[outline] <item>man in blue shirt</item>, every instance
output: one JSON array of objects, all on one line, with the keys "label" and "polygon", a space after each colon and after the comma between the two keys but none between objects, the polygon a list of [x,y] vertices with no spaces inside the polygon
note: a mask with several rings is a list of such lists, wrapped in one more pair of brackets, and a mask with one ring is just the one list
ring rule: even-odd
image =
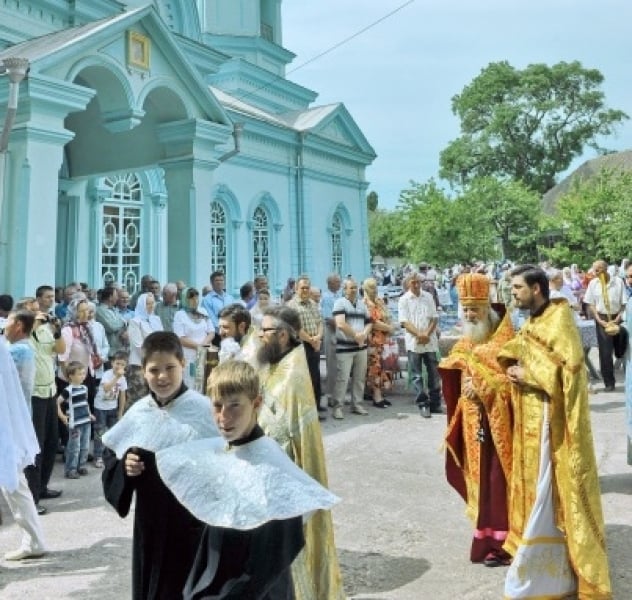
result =
[{"label": "man in blue shirt", "polygon": [[[215,330],[217,341],[219,338],[219,314],[224,307],[236,302],[234,298],[224,290],[225,282],[225,277],[223,272],[219,271],[215,271],[210,275],[211,291],[206,294],[202,301],[203,308],[207,311],[208,315],[212,322]],[[219,346],[219,341],[216,345],[214,339],[214,345]]]}]

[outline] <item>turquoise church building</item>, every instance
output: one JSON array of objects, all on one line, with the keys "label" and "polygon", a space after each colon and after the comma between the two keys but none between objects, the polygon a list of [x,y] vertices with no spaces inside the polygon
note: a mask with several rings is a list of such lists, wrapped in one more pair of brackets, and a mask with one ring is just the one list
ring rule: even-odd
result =
[{"label": "turquoise church building", "polygon": [[232,292],[259,273],[266,275],[275,294],[283,288],[288,277],[307,272],[317,286],[333,271],[361,278],[370,272],[365,171],[375,158],[375,152],[343,104],[317,105],[317,93],[286,79],[286,68],[296,56],[282,45],[282,0],[173,0],[115,1],[19,0],[0,3],[0,293],[31,296],[38,285],[84,281],[94,288],[113,280],[134,292],[142,275],[149,272],[161,282],[181,280],[200,287],[208,283],[211,271],[225,271],[227,287]]}]

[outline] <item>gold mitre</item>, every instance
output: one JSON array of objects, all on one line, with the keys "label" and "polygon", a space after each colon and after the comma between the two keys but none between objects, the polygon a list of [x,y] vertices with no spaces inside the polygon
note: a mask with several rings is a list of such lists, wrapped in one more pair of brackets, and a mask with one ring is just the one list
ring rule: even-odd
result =
[{"label": "gold mitre", "polygon": [[466,273],[459,276],[456,282],[459,300],[460,304],[465,307],[489,305],[490,301],[489,299],[490,281],[486,275],[478,273]]}]

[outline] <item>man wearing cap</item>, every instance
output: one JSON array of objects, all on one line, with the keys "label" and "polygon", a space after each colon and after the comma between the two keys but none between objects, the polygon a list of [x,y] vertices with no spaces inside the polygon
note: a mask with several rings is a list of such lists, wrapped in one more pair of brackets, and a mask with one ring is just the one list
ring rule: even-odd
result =
[{"label": "man wearing cap", "polygon": [[[417,394],[416,401],[421,413],[424,418],[431,418],[431,412],[442,412],[440,379],[437,367],[438,363],[437,359],[438,343],[436,332],[438,319],[436,305],[431,295],[422,289],[423,274],[419,273],[412,273],[407,280],[408,291],[400,297],[398,304],[398,312],[400,323],[405,331],[405,343],[412,380]],[[427,380],[424,385],[422,369],[422,363],[426,370]]]},{"label": "man wearing cap", "polygon": [[463,336],[439,365],[443,391],[448,413],[448,427],[446,435],[446,476],[449,483],[463,498],[467,504],[466,513],[475,527],[469,560],[491,567],[509,564],[510,556],[502,547],[508,532],[507,485],[511,469],[512,447],[511,384],[496,359],[499,350],[514,334],[510,318],[505,316],[499,326],[499,317],[489,303],[489,280],[485,274],[467,273],[459,276],[456,283],[464,317]]}]

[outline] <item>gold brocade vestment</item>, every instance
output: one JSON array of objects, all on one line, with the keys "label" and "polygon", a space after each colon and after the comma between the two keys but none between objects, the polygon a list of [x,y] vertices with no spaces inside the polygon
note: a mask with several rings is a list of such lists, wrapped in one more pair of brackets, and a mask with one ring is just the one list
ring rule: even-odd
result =
[{"label": "gold brocade vestment", "polygon": [[[570,309],[566,300],[554,300],[538,315],[529,319],[514,338],[505,345],[499,355],[499,361],[506,367],[518,363],[524,370],[524,384],[512,388],[514,424],[513,457],[511,479],[509,483],[509,513],[510,531],[504,548],[514,556],[520,545],[535,502],[540,461],[551,460],[553,472],[553,501],[556,525],[564,536],[572,568],[578,580],[578,599],[611,599],[611,592],[598,475],[593,445],[588,398],[588,388],[581,340]],[[540,456],[542,424],[547,401],[549,404],[551,457]]]},{"label": "gold brocade vestment", "polygon": [[[292,460],[308,474],[322,485],[328,488],[325,456],[320,425],[304,349],[302,343],[284,356],[278,364],[266,366],[259,371],[263,391],[263,402],[258,422],[266,434],[277,441]],[[318,510],[305,524],[305,547],[292,565],[292,576],[297,600],[343,600],[345,596],[334,540],[333,522],[330,511]]]},{"label": "gold brocade vestment", "polygon": [[[512,442],[511,391],[509,382],[497,360],[498,351],[515,334],[509,316],[505,315],[492,337],[486,342],[475,344],[470,338],[464,337],[457,342],[448,356],[441,361],[439,367],[444,383],[444,395],[448,409],[449,422],[446,437],[446,474],[449,482],[463,497],[467,504],[466,514],[476,528],[478,522],[480,505],[480,485],[490,485],[487,481],[481,481],[481,458],[482,444],[477,440],[481,422],[481,410],[485,413],[494,448],[503,471],[505,480],[509,481],[511,469]],[[470,378],[481,405],[462,395],[462,383],[465,378]],[[455,390],[448,384],[449,370],[458,371],[459,380]]]}]

